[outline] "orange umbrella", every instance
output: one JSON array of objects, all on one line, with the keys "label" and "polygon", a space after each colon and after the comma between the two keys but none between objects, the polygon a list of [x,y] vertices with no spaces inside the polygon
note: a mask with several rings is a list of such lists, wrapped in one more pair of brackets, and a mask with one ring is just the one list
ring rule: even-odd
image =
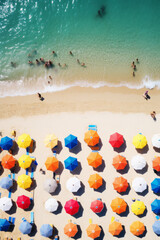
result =
[{"label": "orange umbrella", "polygon": [[145,230],[145,226],[142,222],[138,221],[133,222],[130,226],[130,232],[134,235],[139,236],[143,234]]},{"label": "orange umbrella", "polygon": [[72,223],[71,221],[70,223],[66,224],[64,228],[64,233],[69,237],[74,237],[78,231],[77,225]]},{"label": "orange umbrella", "polygon": [[115,179],[113,183],[113,186],[116,191],[120,193],[123,192],[125,192],[126,191],[128,187],[128,183],[126,179],[122,177],[119,177],[115,178]]},{"label": "orange umbrella", "polygon": [[15,160],[12,155],[8,154],[6,154],[2,159],[1,163],[4,168],[9,169],[13,168],[15,165]]},{"label": "orange umbrella", "polygon": [[97,174],[90,175],[88,182],[90,186],[90,188],[98,189],[103,183],[103,179],[102,178],[99,174],[95,173]]},{"label": "orange umbrella", "polygon": [[88,162],[89,165],[95,168],[96,168],[102,164],[102,156],[97,152],[91,152],[87,158]]},{"label": "orange umbrella", "polygon": [[86,230],[87,232],[88,237],[90,237],[94,239],[99,237],[101,232],[101,228],[96,224],[90,224]]},{"label": "orange umbrella", "polygon": [[152,162],[153,169],[157,170],[155,171],[160,171],[160,157],[155,157]]},{"label": "orange umbrella", "polygon": [[84,137],[84,141],[90,146],[94,146],[98,144],[99,142],[99,136],[97,132],[98,131],[90,130],[86,132]]},{"label": "orange umbrella", "polygon": [[57,158],[53,157],[48,157],[45,163],[45,165],[47,169],[48,170],[52,171],[56,171],[57,170],[59,166],[59,162]]},{"label": "orange umbrella", "polygon": [[118,236],[121,232],[123,229],[122,224],[116,221],[115,221],[109,224],[109,232],[114,236]]},{"label": "orange umbrella", "polygon": [[114,199],[113,199],[110,206],[111,206],[112,210],[118,214],[120,214],[126,211],[127,205],[127,204],[124,200],[124,199],[118,197]]},{"label": "orange umbrella", "polygon": [[120,155],[117,155],[117,156],[113,158],[113,160],[112,165],[116,168],[114,169],[121,170],[122,170],[126,167],[127,163],[126,158]]}]

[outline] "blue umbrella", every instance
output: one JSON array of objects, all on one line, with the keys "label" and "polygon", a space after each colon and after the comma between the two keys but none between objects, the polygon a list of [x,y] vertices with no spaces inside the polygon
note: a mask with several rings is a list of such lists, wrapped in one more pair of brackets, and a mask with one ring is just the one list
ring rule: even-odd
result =
[{"label": "blue umbrella", "polygon": [[155,234],[160,235],[160,221],[158,220],[157,222],[156,220],[152,226],[153,230]]},{"label": "blue umbrella", "polygon": [[77,137],[71,134],[64,139],[65,143],[65,147],[69,147],[67,148],[71,149],[76,146],[77,146],[78,142],[77,141]]},{"label": "blue umbrella", "polygon": [[66,170],[67,169],[71,171],[73,171],[78,165],[78,163],[77,158],[71,157],[72,156],[68,157],[64,162]]},{"label": "blue umbrella", "polygon": [[8,221],[5,219],[0,219],[0,231],[5,231],[9,230],[10,225],[9,221]]},{"label": "blue umbrella", "polygon": [[53,227],[50,226],[52,225],[47,224],[43,224],[40,229],[40,232],[42,236],[47,237],[51,237],[53,233]]},{"label": "blue umbrella", "polygon": [[1,138],[0,147],[4,150],[9,150],[13,145],[13,140],[10,138],[6,136],[6,137]]},{"label": "blue umbrella", "polygon": [[155,178],[151,183],[151,188],[154,193],[160,193],[160,178]]},{"label": "blue umbrella", "polygon": [[3,189],[8,189],[12,187],[13,183],[13,180],[9,177],[5,177],[1,179],[0,182],[0,187],[5,188]]},{"label": "blue umbrella", "polygon": [[154,213],[158,215],[160,214],[160,200],[156,199],[151,203],[151,208]]},{"label": "blue umbrella", "polygon": [[27,221],[24,221],[20,224],[19,229],[23,234],[30,234],[32,229],[32,225]]}]

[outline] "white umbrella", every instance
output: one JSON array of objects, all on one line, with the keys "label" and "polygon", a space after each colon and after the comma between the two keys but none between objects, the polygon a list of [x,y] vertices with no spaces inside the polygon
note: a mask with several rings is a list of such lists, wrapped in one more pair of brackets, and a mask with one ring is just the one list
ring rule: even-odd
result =
[{"label": "white umbrella", "polygon": [[57,187],[57,183],[55,179],[46,179],[45,183],[44,184],[44,188],[47,192],[51,193],[55,192],[55,191]]},{"label": "white umbrella", "polygon": [[146,161],[143,156],[142,156],[139,154],[135,156],[131,159],[131,164],[134,169],[137,170],[142,170],[146,165]]},{"label": "white umbrella", "polygon": [[45,208],[47,211],[52,212],[56,211],[58,208],[58,204],[57,200],[53,198],[49,198],[45,203]]},{"label": "white umbrella", "polygon": [[68,180],[66,183],[66,188],[71,192],[76,192],[81,188],[81,184],[80,180],[76,177],[73,177],[69,179]]},{"label": "white umbrella", "polygon": [[135,191],[136,192],[141,192],[141,193],[147,189],[147,183],[144,178],[140,177],[135,178],[132,182],[132,187]]},{"label": "white umbrella", "polygon": [[152,143],[153,147],[160,148],[160,134],[156,134],[154,135],[153,135],[152,139]]},{"label": "white umbrella", "polygon": [[11,198],[4,197],[0,199],[0,209],[3,211],[9,211],[13,205]]}]

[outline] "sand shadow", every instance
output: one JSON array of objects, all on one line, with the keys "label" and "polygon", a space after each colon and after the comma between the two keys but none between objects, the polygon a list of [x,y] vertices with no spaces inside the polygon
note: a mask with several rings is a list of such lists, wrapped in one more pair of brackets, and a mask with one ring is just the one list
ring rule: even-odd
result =
[{"label": "sand shadow", "polygon": [[17,155],[19,151],[19,148],[17,143],[14,139],[13,142],[13,144],[9,151],[11,151],[12,156],[13,155]]},{"label": "sand shadow", "polygon": [[15,213],[16,213],[17,207],[16,203],[12,200],[13,205],[9,211],[6,211],[7,214],[11,215]]},{"label": "sand shadow", "polygon": [[142,192],[143,193],[139,192],[136,192],[137,194],[141,196],[145,196],[148,192],[148,186],[147,184],[147,189]]},{"label": "sand shadow", "polygon": [[55,172],[55,174],[61,175],[64,169],[64,166],[60,160],[59,162],[59,167]]},{"label": "sand shadow", "polygon": [[56,146],[50,150],[52,150],[52,152],[56,152],[57,154],[61,154],[59,153],[61,152],[63,147],[62,146],[62,142],[58,140],[58,142],[57,146]]},{"label": "sand shadow", "polygon": [[160,148],[153,147],[153,148],[156,152],[160,153]]},{"label": "sand shadow", "polygon": [[82,151],[81,143],[77,140],[77,144],[74,148],[70,149],[69,148],[69,152],[76,154],[77,154],[81,151]]},{"label": "sand shadow", "polygon": [[26,190],[30,192],[36,188],[37,187],[37,183],[35,179],[32,179],[32,183],[30,188],[26,189]]},{"label": "sand shadow", "polygon": [[114,152],[115,151],[118,153],[125,152],[126,147],[127,147],[125,139],[124,138],[124,143],[118,148],[114,148]]},{"label": "sand shadow", "polygon": [[160,196],[160,192],[157,193],[152,190],[153,192],[156,196]]},{"label": "sand shadow", "polygon": [[99,237],[97,238],[94,239],[96,240],[103,240],[105,235],[104,231],[103,230],[102,226],[99,225],[100,229],[101,227],[101,232]]},{"label": "sand shadow", "polygon": [[125,168],[121,170],[117,170],[117,172],[121,173],[119,174],[124,174],[128,173],[128,172],[130,168],[129,163],[128,165],[128,161],[127,160],[127,164]]},{"label": "sand shadow", "polygon": [[145,225],[145,230],[143,234],[137,237],[141,238],[145,237],[147,233],[147,229]]},{"label": "sand shadow", "polygon": [[134,170],[138,173],[141,174],[145,174],[148,170],[148,164],[146,162],[146,166],[141,170]]},{"label": "sand shadow", "polygon": [[122,214],[117,214],[122,217],[127,217],[129,213],[129,206],[127,204],[126,211],[121,213]]},{"label": "sand shadow", "polygon": [[92,168],[96,171],[99,172],[103,172],[105,167],[105,162],[102,158],[102,163],[99,167],[95,168]]},{"label": "sand shadow", "polygon": [[128,182],[128,187],[125,192],[121,192],[121,193],[118,192],[121,196],[128,195],[131,189],[130,184]]},{"label": "sand shadow", "polygon": [[0,177],[4,172],[4,168],[2,166],[0,162]]},{"label": "sand shadow", "polygon": [[16,161],[15,166],[11,169],[11,173],[18,173],[20,170],[21,169],[18,163],[18,161]]},{"label": "sand shadow", "polygon": [[125,227],[126,226],[122,225],[123,230],[121,232],[118,236],[115,237],[119,238],[123,238],[125,235],[126,234]]},{"label": "sand shadow", "polygon": [[53,233],[53,234],[50,239],[54,239],[54,236],[58,235],[59,231],[58,230],[55,226],[54,224]]},{"label": "sand shadow", "polygon": [[29,147],[29,153],[33,153],[35,151],[36,147],[36,142],[33,138]]},{"label": "sand shadow", "polygon": [[58,209],[55,211],[51,213],[57,215],[61,213],[63,208],[62,204],[58,201]]},{"label": "sand shadow", "polygon": [[160,171],[155,171],[157,170],[153,169],[154,173],[158,176],[160,176]]},{"label": "sand shadow", "polygon": [[58,195],[60,193],[61,189],[61,184],[58,184],[57,188],[56,189],[53,193],[49,193],[53,196]]},{"label": "sand shadow", "polygon": [[103,182],[102,187],[101,185],[98,189],[94,189],[95,192],[100,192],[101,193],[106,190],[106,182],[103,178]]},{"label": "sand shadow", "polygon": [[146,206],[144,213],[140,215],[137,215],[137,217],[142,218],[146,216],[148,211]]},{"label": "sand shadow", "polygon": [[84,194],[85,192],[85,186],[81,181],[81,187],[78,191],[73,193],[75,196],[80,196]]},{"label": "sand shadow", "polygon": [[81,163],[78,161],[78,165],[73,171],[69,171],[74,175],[79,175],[81,173],[82,169]]},{"label": "sand shadow", "polygon": [[147,153],[149,151],[149,147],[148,144],[142,149],[136,149],[138,153],[143,154]]},{"label": "sand shadow", "polygon": [[103,145],[102,140],[101,142],[101,138],[99,138],[99,143],[98,144],[94,146],[89,146],[88,144],[88,147],[90,147],[92,151],[100,151]]},{"label": "sand shadow", "polygon": [[37,231],[37,227],[35,223],[32,224],[32,229],[30,234],[28,236],[32,237],[36,235]]},{"label": "sand shadow", "polygon": [[15,225],[15,224],[10,223],[10,226],[7,232],[13,232]]},{"label": "sand shadow", "polygon": [[12,179],[13,180],[13,184],[11,188],[11,192],[13,193],[16,192],[17,188],[17,182],[16,181]]},{"label": "sand shadow", "polygon": [[29,211],[33,211],[32,210],[34,206],[34,200],[30,199],[31,204],[30,204],[29,208],[25,209],[23,210],[27,212]]},{"label": "sand shadow", "polygon": [[72,216],[75,217],[76,219],[82,217],[83,215],[84,208],[82,206],[80,202],[78,202],[80,206],[79,209],[78,213],[77,213],[74,215]]},{"label": "sand shadow", "polygon": [[82,229],[81,231],[80,225],[77,225],[77,227],[78,231],[74,237],[74,239],[78,239],[81,238],[82,234]]},{"label": "sand shadow", "polygon": [[106,205],[107,204],[103,203],[104,207],[102,211],[100,213],[96,213],[97,216],[102,217],[106,215],[107,209]]}]

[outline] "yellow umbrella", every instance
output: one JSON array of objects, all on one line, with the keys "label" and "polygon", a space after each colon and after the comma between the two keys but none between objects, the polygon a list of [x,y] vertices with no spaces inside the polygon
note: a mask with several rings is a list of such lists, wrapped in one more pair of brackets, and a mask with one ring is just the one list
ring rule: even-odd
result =
[{"label": "yellow umbrella", "polygon": [[56,137],[54,134],[51,134],[47,135],[44,141],[46,147],[48,147],[52,149],[52,147],[53,149],[56,145],[57,147],[58,141],[57,135]]},{"label": "yellow umbrella", "polygon": [[22,135],[18,137],[18,141],[17,142],[19,147],[24,148],[26,148],[30,146],[32,140],[29,134],[22,134]]},{"label": "yellow umbrella", "polygon": [[139,149],[143,149],[147,144],[147,140],[145,136],[141,134],[137,134],[137,135],[133,137],[133,142],[132,142],[135,147],[135,148]]},{"label": "yellow umbrella", "polygon": [[145,206],[144,202],[140,201],[138,201],[136,200],[131,206],[131,208],[132,212],[136,215],[140,215],[144,213],[146,207]]},{"label": "yellow umbrella", "polygon": [[19,176],[18,177],[17,182],[19,186],[20,187],[24,189],[26,189],[30,187],[32,182],[31,178],[27,175],[23,174]]},{"label": "yellow umbrella", "polygon": [[28,155],[23,154],[19,159],[19,161],[18,159],[19,165],[20,167],[25,169],[30,167],[30,166],[32,162],[32,158]]}]

